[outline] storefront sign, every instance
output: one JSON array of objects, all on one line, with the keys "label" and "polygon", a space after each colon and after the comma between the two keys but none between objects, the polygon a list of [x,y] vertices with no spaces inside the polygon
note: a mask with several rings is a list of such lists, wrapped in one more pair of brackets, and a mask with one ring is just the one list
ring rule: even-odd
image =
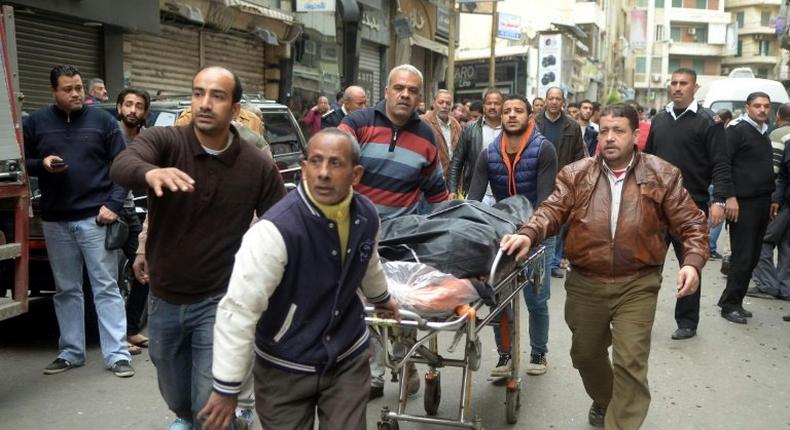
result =
[{"label": "storefront sign", "polygon": [[336,7],[336,0],[296,0],[296,12],[334,12]]},{"label": "storefront sign", "polygon": [[431,4],[426,0],[400,0],[400,6],[401,12],[409,21],[413,33],[433,41],[434,36],[432,29],[436,29],[437,9],[435,5]]},{"label": "storefront sign", "polygon": [[497,37],[504,39],[517,41],[521,40],[521,17],[517,15],[502,13],[498,13],[498,22]]},{"label": "storefront sign", "polygon": [[538,89],[537,94],[541,96],[545,95],[547,89],[551,87],[563,87],[562,82],[562,35],[559,33],[552,33],[548,34],[541,34],[539,38],[538,71]]},{"label": "storefront sign", "polygon": [[444,6],[437,6],[437,19],[436,36],[440,38],[445,40],[449,39],[450,20],[450,16],[449,9]]}]

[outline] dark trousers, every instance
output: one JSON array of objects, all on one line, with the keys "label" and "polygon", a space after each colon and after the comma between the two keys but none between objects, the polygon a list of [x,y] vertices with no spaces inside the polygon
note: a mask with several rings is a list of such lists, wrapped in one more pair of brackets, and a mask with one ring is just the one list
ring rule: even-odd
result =
[{"label": "dark trousers", "polygon": [[[149,288],[148,285],[142,284],[132,275],[130,282],[129,289],[129,293],[126,304],[127,331],[127,335],[131,336],[137,334],[141,331],[140,322],[147,305],[147,301]],[[130,266],[134,262],[138,245],[138,236],[142,229],[142,224],[132,208],[124,208],[122,212],[123,220],[129,225],[129,235],[126,243],[123,248],[124,254],[129,261]],[[119,277],[124,274],[119,274]]]},{"label": "dark trousers", "polygon": [[318,417],[320,430],[364,430],[366,426],[366,410],[370,389],[369,354],[366,350],[357,356],[343,361],[321,374],[306,374],[292,373],[270,367],[260,359],[256,359],[253,372],[254,376],[256,410],[263,429],[313,430],[316,413]]},{"label": "dark trousers", "polygon": [[[700,272],[700,282],[699,287],[694,294],[681,298],[677,299],[675,309],[675,318],[678,328],[688,328],[696,330],[699,322],[700,304],[702,281],[702,275]],[[682,239],[671,235],[667,236],[667,242],[671,243],[679,264],[682,265],[683,259],[683,248]],[[695,202],[700,210],[704,212],[707,218],[708,212],[708,207],[707,202]]]},{"label": "dark trousers", "polygon": [[729,229],[731,248],[730,267],[726,287],[718,303],[724,313],[739,309],[742,305],[753,271],[759,260],[763,239],[767,229],[769,218],[770,196],[766,195],[748,199],[738,199],[739,207],[738,223],[730,223]]}]

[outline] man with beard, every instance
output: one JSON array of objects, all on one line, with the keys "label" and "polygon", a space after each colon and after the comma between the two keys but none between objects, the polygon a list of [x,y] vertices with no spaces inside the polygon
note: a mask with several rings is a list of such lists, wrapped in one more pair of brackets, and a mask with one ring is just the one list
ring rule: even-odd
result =
[{"label": "man with beard", "polygon": [[434,132],[434,136],[438,147],[439,155],[445,177],[446,177],[450,166],[450,160],[454,152],[457,147],[461,132],[461,126],[456,119],[450,115],[450,110],[452,106],[452,96],[447,90],[441,89],[434,96],[432,107],[433,109],[421,116],[421,119],[428,123],[432,128]]},{"label": "man with beard", "polygon": [[775,189],[773,163],[773,152],[769,136],[767,123],[771,105],[769,96],[762,92],[755,92],[748,95],[745,108],[746,114],[738,120],[732,121],[726,130],[727,144],[732,174],[734,201],[725,211],[729,226],[731,248],[730,267],[725,288],[718,303],[721,308],[721,316],[731,322],[745,324],[752,313],[743,308],[743,302],[753,271],[759,260],[762,243],[769,221],[776,213],[771,208],[771,195]]},{"label": "man with beard", "polygon": [[[146,91],[132,88],[125,88],[119,93],[116,104],[117,115],[119,119],[118,124],[125,141],[128,146],[144,127],[150,106],[150,96]],[[129,295],[126,302],[127,340],[129,351],[132,355],[141,353],[140,347],[148,347],[148,339],[141,332],[140,322],[147,303],[148,287],[133,277],[131,281]],[[138,245],[138,236],[142,229],[140,221],[136,213],[133,193],[130,191],[124,203],[122,214],[122,219],[127,223],[129,230],[127,241],[122,250],[127,259],[131,262],[135,261]]]},{"label": "man with beard", "polygon": [[[585,151],[580,128],[574,119],[563,112],[563,106],[565,102],[563,91],[558,87],[550,87],[546,93],[546,105],[542,113],[536,115],[535,121],[540,132],[555,146],[558,160],[558,170],[575,161],[582,159],[585,155]],[[565,270],[560,266],[563,258],[564,230],[561,230],[557,238],[554,251],[548,250],[555,255],[551,262],[551,276],[558,278],[565,277]]]},{"label": "man with beard", "polygon": [[[567,226],[567,255],[572,268],[566,281],[565,320],[572,333],[571,358],[582,379],[586,392],[594,400],[587,414],[590,425],[612,429],[639,429],[646,416],[651,401],[647,377],[651,333],[668,245],[665,240],[665,231],[670,230],[683,241],[683,252],[677,277],[677,297],[693,294],[698,285],[699,276],[708,256],[707,222],[683,186],[680,171],[660,158],[637,152],[638,116],[632,106],[617,104],[604,108],[600,118],[599,154],[574,163],[561,170],[557,177],[555,190],[540,206],[518,234],[504,236],[500,246],[509,255],[524,259],[532,245],[556,234],[562,224]],[[612,346],[611,362],[608,349]]]},{"label": "man with beard", "polygon": [[26,167],[29,174],[37,177],[41,195],[42,227],[56,288],[53,301],[60,331],[58,357],[43,370],[46,375],[56,374],[84,365],[86,359],[83,286],[83,263],[87,269],[97,314],[101,348],[105,366],[121,378],[135,375],[125,340],[126,330],[123,301],[117,285],[117,252],[105,250],[106,226],[118,220],[127,190],[110,180],[110,167],[124,147],[124,142],[115,120],[102,110],[84,106],[85,94],[79,69],[70,65],[59,65],[50,70],[50,81],[54,103],[31,114],[23,122]]},{"label": "man with beard", "polygon": [[[517,194],[526,196],[534,209],[554,190],[554,180],[557,173],[557,159],[554,147],[537,129],[531,117],[531,109],[527,100],[521,96],[511,95],[504,99],[502,119],[504,130],[478,157],[468,197],[471,200],[482,200],[487,186],[491,188],[494,198],[498,201]],[[547,348],[549,329],[549,315],[548,304],[551,278],[548,271],[544,271],[543,286],[537,294],[530,289],[525,289],[525,299],[529,314],[529,328],[531,351],[526,373],[532,375],[541,375],[547,371]],[[491,373],[493,377],[507,377],[511,371],[511,346],[503,340],[512,338],[512,316],[508,313],[500,321],[499,331],[495,327],[495,332],[500,358],[496,368]],[[549,237],[543,243],[548,251],[554,249],[554,237]],[[544,255],[546,267],[550,264],[552,253],[547,251]],[[511,328],[505,333],[506,326]]]},{"label": "man with beard", "polygon": [[[345,117],[339,128],[350,133],[361,145],[360,165],[364,168],[364,173],[355,190],[375,203],[381,221],[416,213],[422,199],[429,206],[449,199],[432,130],[416,113],[418,104],[422,97],[423,77],[421,72],[412,65],[405,64],[395,67],[390,71],[385,89],[385,99],[373,107],[359,110]],[[370,400],[382,396],[385,369],[382,349],[379,342],[371,342],[372,351]],[[415,395],[419,390],[420,380],[413,362],[407,371],[407,390],[409,395]]]},{"label": "man with beard", "polygon": [[579,103],[579,118],[577,122],[580,126],[582,131],[582,136],[586,150],[587,156],[595,156],[598,141],[597,136],[598,134],[596,124],[591,123],[591,119],[593,114],[593,105],[592,101],[585,99]]},{"label": "man with beard", "polygon": [[[683,177],[683,185],[700,210],[708,215],[709,185],[713,184],[714,192],[713,202],[710,206],[710,227],[716,227],[724,221],[725,205],[732,210],[737,202],[732,192],[730,161],[727,151],[724,126],[714,112],[704,108],[694,100],[694,94],[699,87],[696,82],[696,71],[680,67],[672,73],[668,91],[672,101],[653,118],[644,152],[658,156],[680,169]],[[675,309],[675,319],[678,327],[670,337],[676,341],[696,337],[700,310],[701,285],[695,293],[678,299]],[[671,242],[678,260],[682,260],[683,252],[682,241],[669,234],[666,241]]]},{"label": "man with beard", "polygon": [[89,97],[86,101],[85,99],[85,104],[94,104],[107,102],[109,100],[108,93],[107,89],[103,80],[99,78],[94,78],[89,81],[88,87],[89,91],[88,93]]},{"label": "man with beard", "polygon": [[367,107],[367,96],[363,87],[351,85],[344,91],[341,106],[337,109],[332,110],[322,115],[321,122],[321,129],[339,126],[345,116],[353,112]]},{"label": "man with beard", "polygon": [[483,116],[477,120],[469,123],[462,133],[457,147],[452,157],[448,174],[448,188],[451,198],[461,197],[469,191],[478,156],[483,149],[487,147],[502,132],[502,110],[503,96],[500,90],[490,87],[483,92]]},{"label": "man with beard", "polygon": [[232,120],[239,113],[242,88],[238,76],[224,67],[208,66],[197,72],[192,81],[192,123],[187,126],[150,128],[142,131],[135,140],[112,164],[112,177],[115,182],[133,188],[147,188],[149,192],[148,230],[145,251],[150,290],[149,305],[149,353],[157,371],[160,392],[168,406],[177,416],[169,430],[201,429],[196,415],[205,405],[212,388],[211,372],[214,322],[218,303],[226,291],[236,253],[254,215],[260,216],[285,194],[283,183],[271,158],[250,143],[241,140]]}]

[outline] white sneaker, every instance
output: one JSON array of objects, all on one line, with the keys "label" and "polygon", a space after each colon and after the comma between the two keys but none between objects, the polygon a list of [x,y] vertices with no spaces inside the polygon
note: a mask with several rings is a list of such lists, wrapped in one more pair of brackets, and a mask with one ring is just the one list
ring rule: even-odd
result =
[{"label": "white sneaker", "polygon": [[501,353],[499,356],[499,360],[496,367],[491,371],[490,376],[494,378],[501,378],[510,376],[512,371],[511,362],[511,353]]},{"label": "white sneaker", "polygon": [[546,354],[541,353],[539,354],[532,354],[530,361],[527,365],[527,374],[532,375],[541,375],[546,373],[547,369],[547,363]]}]

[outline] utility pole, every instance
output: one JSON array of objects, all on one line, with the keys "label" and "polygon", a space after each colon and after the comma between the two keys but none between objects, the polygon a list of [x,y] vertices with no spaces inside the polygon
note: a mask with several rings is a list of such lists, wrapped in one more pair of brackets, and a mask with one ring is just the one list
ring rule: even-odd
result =
[{"label": "utility pole", "polygon": [[454,94],[454,78],[455,56],[455,48],[456,42],[455,38],[457,30],[457,18],[455,8],[455,0],[450,0],[449,16],[450,15],[448,44],[448,65],[446,79],[446,83],[447,89],[453,97]]},{"label": "utility pole", "polygon": [[497,2],[495,1],[492,8],[492,23],[490,39],[490,48],[489,71],[489,87],[495,87],[496,80],[495,77],[495,62],[496,58],[495,54],[496,48],[495,48],[497,32],[498,28],[497,9]]}]

